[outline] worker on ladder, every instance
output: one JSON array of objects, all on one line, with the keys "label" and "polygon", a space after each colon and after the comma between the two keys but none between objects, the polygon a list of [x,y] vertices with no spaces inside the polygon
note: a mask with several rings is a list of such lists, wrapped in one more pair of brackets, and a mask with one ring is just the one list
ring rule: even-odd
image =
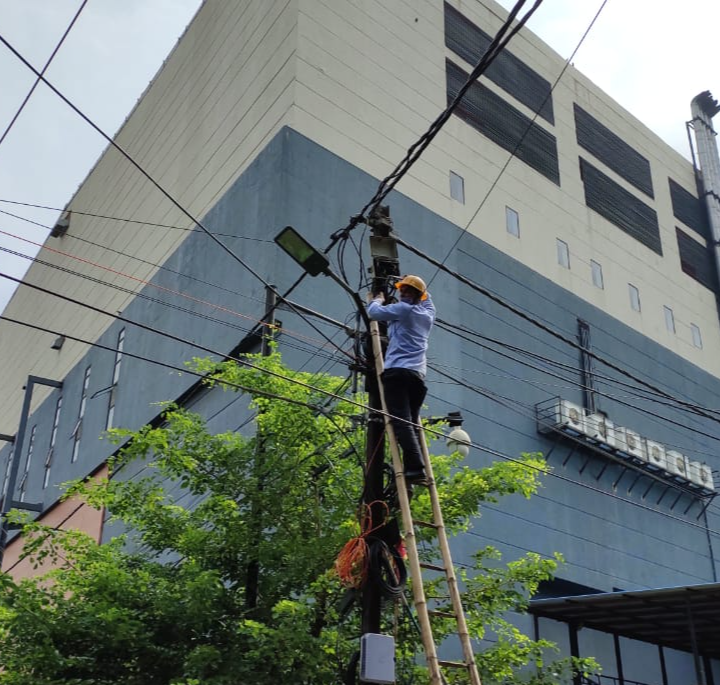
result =
[{"label": "worker on ladder", "polygon": [[429,335],[435,319],[435,308],[423,280],[419,276],[407,275],[394,285],[399,291],[399,301],[387,304],[383,293],[368,293],[368,314],[370,319],[388,322],[388,344],[382,377],[387,408],[397,441],[402,449],[405,479],[407,483],[424,481],[426,477],[423,458],[416,429],[412,424],[419,424],[419,412],[427,392],[424,380],[426,373],[426,357]]}]

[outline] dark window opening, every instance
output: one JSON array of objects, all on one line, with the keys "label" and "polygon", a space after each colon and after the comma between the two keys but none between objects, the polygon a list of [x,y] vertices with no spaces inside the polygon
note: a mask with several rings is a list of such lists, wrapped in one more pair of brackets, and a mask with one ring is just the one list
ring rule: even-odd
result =
[{"label": "dark window opening", "polygon": [[624,179],[650,197],[654,198],[650,165],[649,161],[623,140],[575,103],[574,110],[577,142],[582,147]]},{"label": "dark window opening", "polygon": [[[506,49],[496,58],[485,74],[488,78],[550,124],[554,124],[552,90],[551,83]],[[445,43],[447,47],[469,64],[474,66],[478,63],[492,41],[491,36],[465,17],[449,4],[445,2]]]},{"label": "dark window opening", "polygon": [[[492,141],[515,156],[558,185],[560,180],[556,137],[527,117],[488,88],[476,82],[472,84],[455,111],[458,116]],[[448,102],[452,101],[466,81],[469,74],[453,63],[447,60],[446,65]]]},{"label": "dark window opening", "polygon": [[658,222],[655,210],[651,208],[584,159],[580,157],[580,173],[584,185],[586,205],[625,232],[658,254],[663,254]]}]

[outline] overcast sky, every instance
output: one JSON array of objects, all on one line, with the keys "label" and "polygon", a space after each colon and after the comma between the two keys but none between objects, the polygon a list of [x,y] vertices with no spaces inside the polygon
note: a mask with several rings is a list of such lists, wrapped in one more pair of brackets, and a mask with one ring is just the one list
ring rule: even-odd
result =
[{"label": "overcast sky", "polygon": [[[648,0],[610,0],[573,61],[584,74],[686,157],[690,156],[684,122],[690,118],[690,99],[706,89],[720,97],[720,72],[717,55],[720,0],[688,0],[683,3]],[[90,0],[46,74],[50,80],[106,131],[115,133],[198,8],[201,0]],[[0,199],[63,208],[105,147],[105,141],[41,84],[0,148]],[[0,34],[38,68],[42,68],[80,5],[82,0],[0,0]],[[528,26],[565,58],[569,57],[599,8],[601,0],[545,0]],[[0,136],[36,79],[3,45],[0,45]],[[42,244],[48,231],[0,214],[0,230]],[[52,226],[57,212],[0,203],[0,208]],[[0,251],[0,271],[21,277],[30,262]],[[37,247],[0,233],[0,247],[34,256]],[[14,287],[0,278],[0,311],[4,307]],[[513,0],[499,0],[508,9]]]}]

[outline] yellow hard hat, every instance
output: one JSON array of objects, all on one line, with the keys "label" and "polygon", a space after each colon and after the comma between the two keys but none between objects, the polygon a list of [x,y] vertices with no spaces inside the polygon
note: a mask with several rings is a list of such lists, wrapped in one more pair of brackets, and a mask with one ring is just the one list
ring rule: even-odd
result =
[{"label": "yellow hard hat", "polygon": [[413,275],[406,275],[399,281],[395,283],[395,288],[398,289],[404,285],[409,286],[417,290],[421,295],[421,300],[427,300],[426,286],[425,282],[420,277]]}]

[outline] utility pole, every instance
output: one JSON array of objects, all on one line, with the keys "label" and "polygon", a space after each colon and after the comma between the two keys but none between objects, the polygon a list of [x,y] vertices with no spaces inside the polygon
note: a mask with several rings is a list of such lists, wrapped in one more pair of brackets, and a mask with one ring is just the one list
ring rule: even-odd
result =
[{"label": "utility pole", "polygon": [[[369,410],[366,444],[366,464],[363,503],[369,507],[372,524],[376,537],[383,537],[382,530],[377,529],[387,512],[384,499],[385,428],[377,376],[375,371],[374,354],[369,334],[365,335],[365,355],[368,363],[365,371]],[[367,220],[371,230],[370,244],[372,260],[372,292],[386,291],[389,276],[400,276],[396,242],[392,235],[392,223],[388,207],[384,206],[373,211]],[[361,600],[362,606],[361,634],[380,633],[382,601],[380,589],[376,583],[368,581],[363,588]],[[380,332],[385,333],[387,327],[383,326]]]},{"label": "utility pole", "polygon": [[[262,515],[263,509],[261,499],[265,478],[264,440],[258,425],[254,472],[257,493],[252,504],[250,525],[254,527],[253,535],[257,541],[257,551],[264,526]],[[270,312],[270,320],[263,320],[261,347],[261,356],[269,356],[271,352],[270,344],[274,333],[274,313],[277,302],[275,286],[267,285],[266,292],[265,312]],[[246,581],[245,605],[248,610],[256,610],[259,594],[259,558],[255,556],[248,561]]]},{"label": "utility pole", "polygon": [[[330,269],[328,260],[291,227],[287,226],[275,238],[275,242],[313,277],[322,274],[331,278],[351,295],[357,306],[359,316],[365,323],[367,332],[364,337],[364,347],[368,363],[364,370],[366,378],[365,384],[368,395],[369,414],[367,430],[365,474],[362,500],[366,514],[371,518],[364,524],[373,529],[373,538],[377,538],[392,546],[399,541],[400,534],[396,521],[384,526],[387,508],[384,498],[385,426],[372,342],[370,336],[370,322],[363,302],[359,295]],[[396,242],[392,234],[392,224],[388,208],[380,206],[371,212],[367,222],[372,232],[370,239],[372,259],[373,292],[386,291],[389,276],[400,276]],[[367,581],[362,589],[361,602],[362,613],[361,628],[363,635],[380,633],[381,624],[382,602],[381,588],[378,583]]]},{"label": "utility pole", "polygon": [[[381,413],[382,407],[377,377],[374,372],[373,351],[369,334],[364,334],[365,352],[368,362],[365,385],[368,396],[369,414],[366,435],[366,457],[363,496],[364,512],[369,510],[370,522],[365,524],[369,527],[376,528],[385,515],[385,509],[383,505],[383,490],[385,451],[385,427],[383,417]],[[361,634],[380,633],[382,596],[378,585],[368,580],[363,587],[361,599],[362,603]]]}]

